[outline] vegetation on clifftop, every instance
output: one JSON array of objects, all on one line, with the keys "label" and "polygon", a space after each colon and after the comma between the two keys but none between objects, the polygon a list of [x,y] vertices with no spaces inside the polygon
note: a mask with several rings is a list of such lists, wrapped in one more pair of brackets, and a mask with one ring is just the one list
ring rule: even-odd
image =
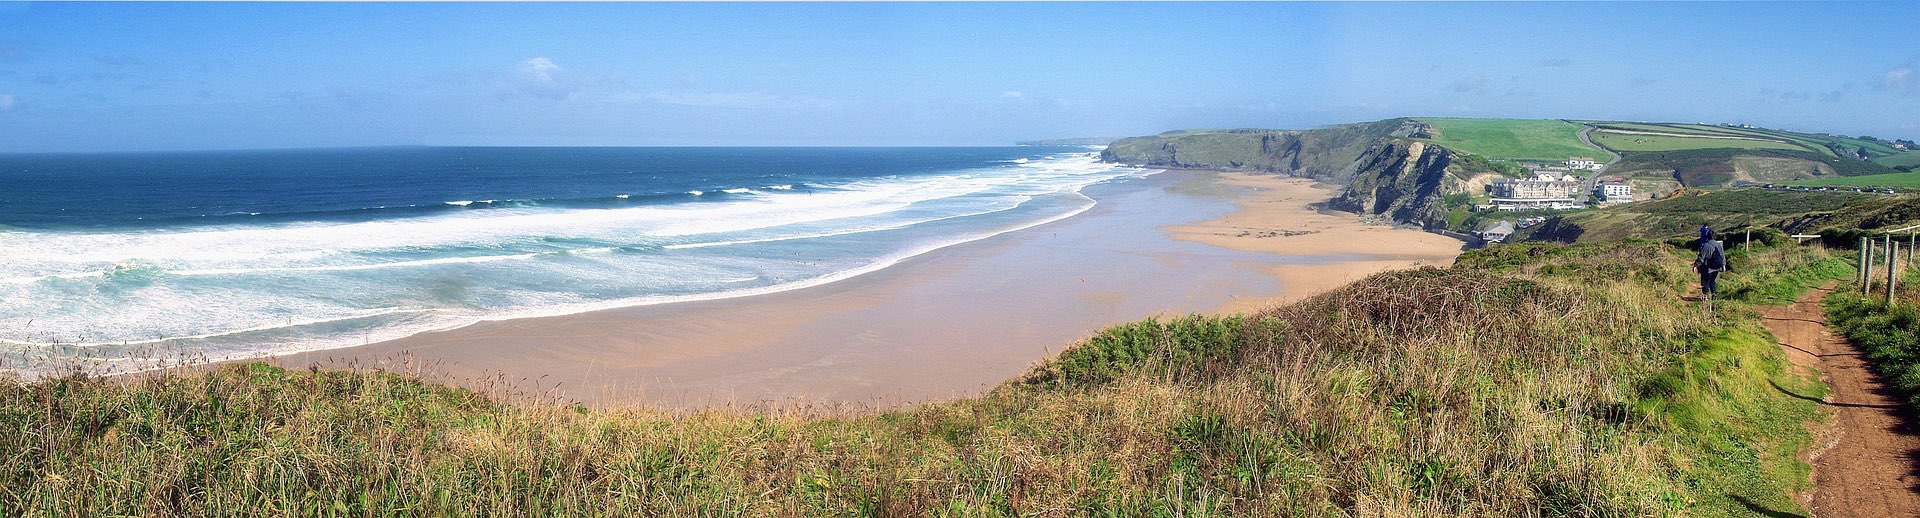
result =
[{"label": "vegetation on clifftop", "polygon": [[[795,412],[599,410],[533,402],[515,403],[390,373],[283,370],[259,364],[170,373],[124,382],[78,377],[0,387],[0,515],[205,514],[392,515],[1215,515],[1726,515],[1798,511],[1791,494],[1807,485],[1806,471],[1793,454],[1811,440],[1799,423],[1817,417],[1813,403],[1780,393],[1820,394],[1819,382],[1785,370],[1777,347],[1758,332],[1738,302],[1724,303],[1718,317],[1678,298],[1690,276],[1684,251],[1652,242],[1600,246],[1514,245],[1467,253],[1455,268],[1390,271],[1302,302],[1244,316],[1184,318],[1116,326],[984,396],[863,415],[807,415]],[[1792,267],[1783,251],[1749,259],[1742,272]]]},{"label": "vegetation on clifftop", "polygon": [[1666,198],[1560,215],[1519,235],[1518,239],[1566,242],[1602,242],[1633,238],[1654,239],[1691,238],[1701,224],[1736,234],[1748,229],[1771,234],[1819,234],[1831,246],[1848,246],[1861,235],[1860,229],[1874,229],[1920,222],[1920,195],[1863,193],[1848,191],[1798,191],[1779,189],[1744,188],[1707,191],[1686,190]]},{"label": "vegetation on clifftop", "polygon": [[1354,161],[1380,139],[1407,136],[1419,130],[1419,125],[1407,119],[1389,119],[1368,123],[1344,124],[1309,130],[1275,130],[1253,129],[1172,131],[1153,136],[1118,139],[1102,152],[1102,159],[1141,166],[1246,170],[1278,172],[1342,183],[1352,174]]},{"label": "vegetation on clifftop", "polygon": [[1531,160],[1557,163],[1571,157],[1581,156],[1606,162],[1608,154],[1604,151],[1587,145],[1578,138],[1582,125],[1559,120],[1545,119],[1422,118],[1418,118],[1421,122],[1431,125],[1434,130],[1429,141],[1461,152],[1498,160]]}]

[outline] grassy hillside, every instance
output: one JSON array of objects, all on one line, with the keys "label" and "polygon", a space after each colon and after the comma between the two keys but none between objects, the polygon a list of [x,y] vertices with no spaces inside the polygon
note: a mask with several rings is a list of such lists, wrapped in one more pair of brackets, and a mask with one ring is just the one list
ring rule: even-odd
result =
[{"label": "grassy hillside", "polygon": [[1806,218],[1810,214],[1826,214],[1842,210],[1850,205],[1874,201],[1876,195],[1830,191],[1790,191],[1750,188],[1715,191],[1686,191],[1668,198],[1571,213],[1520,235],[1520,239],[1530,239],[1572,242],[1603,242],[1634,238],[1647,239],[1692,238],[1700,225],[1707,225],[1721,229],[1776,226]]},{"label": "grassy hillside", "polygon": [[1864,187],[1887,187],[1903,189],[1920,189],[1920,172],[1910,172],[1835,178],[1828,178],[1790,182],[1793,185],[1822,186]]},{"label": "grassy hillside", "polygon": [[1622,159],[1610,172],[1634,177],[1669,178],[1687,187],[1722,187],[1734,180],[1741,179],[1764,183],[1777,183],[1808,178],[1814,176],[1858,176],[1893,172],[1889,168],[1867,161],[1835,157],[1802,150],[1778,149],[1745,149],[1717,148],[1646,152],[1625,152]]},{"label": "grassy hillside", "polygon": [[1692,149],[1774,149],[1803,150],[1803,147],[1783,142],[1764,140],[1727,137],[1723,138],[1693,137],[1620,133],[1604,131],[1595,131],[1590,137],[1595,143],[1619,152],[1650,151],[1668,151]]},{"label": "grassy hillside", "polygon": [[1560,120],[1540,119],[1418,118],[1433,127],[1432,137],[1426,140],[1461,152],[1480,155],[1489,159],[1560,161],[1575,156],[1584,156],[1605,162],[1607,154],[1582,142],[1577,135],[1584,126]]},{"label": "grassy hillside", "polygon": [[1719,229],[1753,228],[1793,234],[1819,234],[1831,245],[1851,245],[1864,229],[1900,227],[1920,222],[1920,194],[1889,195],[1843,191],[1791,191],[1776,189],[1747,188],[1708,191],[1688,190],[1667,198],[1569,213],[1550,219],[1547,224],[1517,233],[1514,240],[1573,242],[1605,242],[1626,239],[1692,239],[1701,224]]},{"label": "grassy hillside", "polygon": [[1870,234],[1877,229],[1905,227],[1920,222],[1920,195],[1912,194],[1874,195],[1831,211],[1813,213],[1808,216],[1792,220],[1781,226],[1798,233],[1816,233],[1824,235],[1830,244],[1852,246],[1861,235]]},{"label": "grassy hillside", "polygon": [[[1684,252],[1648,242],[1596,246],[1514,245],[1468,253],[1455,268],[1389,272],[1290,306],[1245,316],[1140,322],[1112,328],[987,395],[874,414],[813,416],[794,413],[605,411],[537,403],[514,404],[393,374],[283,370],[258,364],[162,375],[127,383],[77,377],[0,388],[0,514],[95,515],[951,515],[955,516],[1418,515],[1732,516],[1801,512],[1791,495],[1809,483],[1796,453],[1812,442],[1801,423],[1819,416],[1814,403],[1792,395],[1821,395],[1818,381],[1793,373],[1737,301],[1724,302],[1717,317],[1679,299],[1690,277]],[[1823,261],[1816,251],[1782,249],[1733,258],[1743,273],[1726,281],[1733,293],[1789,293],[1809,282],[1789,272]]]},{"label": "grassy hillside", "polygon": [[[1802,133],[1770,129],[1694,124],[1619,122],[1612,121],[1582,121],[1599,129],[1593,136],[1596,142],[1616,150],[1633,151],[1666,151],[1688,149],[1713,149],[1739,145],[1749,149],[1798,149],[1834,157],[1862,160],[1876,160],[1904,153],[1886,143],[1844,136]],[[1670,136],[1630,135],[1619,132],[1666,133]],[[1721,138],[1684,138],[1689,136]]]},{"label": "grassy hillside", "polygon": [[1887,156],[1875,159],[1873,162],[1890,167],[1920,167],[1920,151],[1909,151],[1898,154]]}]

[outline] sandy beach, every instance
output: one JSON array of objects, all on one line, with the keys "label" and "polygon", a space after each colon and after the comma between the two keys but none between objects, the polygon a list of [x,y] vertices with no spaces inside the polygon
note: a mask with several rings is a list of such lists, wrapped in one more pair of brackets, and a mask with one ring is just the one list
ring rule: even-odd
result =
[{"label": "sandy beach", "polygon": [[1073,218],[931,252],[874,273],[811,288],[732,299],[625,308],[556,317],[495,321],[356,347],[282,356],[271,360],[287,367],[398,367],[405,362],[441,381],[528,393],[604,407],[640,404],[676,408],[773,405],[885,407],[935,398],[980,394],[1107,325],[1159,315],[1240,312],[1301,298],[1384,269],[1449,264],[1463,245],[1457,240],[1415,230],[1365,224],[1355,214],[1318,212],[1313,206],[1334,194],[1306,180],[1236,173],[1170,171],[1144,179],[1093,186],[1085,190],[1099,205]]}]

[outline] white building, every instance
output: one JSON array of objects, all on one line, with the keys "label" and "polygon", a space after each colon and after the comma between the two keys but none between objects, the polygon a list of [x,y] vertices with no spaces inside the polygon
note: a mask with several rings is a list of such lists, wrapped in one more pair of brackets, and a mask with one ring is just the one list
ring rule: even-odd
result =
[{"label": "white building", "polygon": [[1548,171],[1536,171],[1533,180],[1496,179],[1489,187],[1494,197],[1501,198],[1530,199],[1539,198],[1572,198],[1580,194],[1581,182],[1571,175],[1562,175]]},{"label": "white building", "polygon": [[1491,198],[1491,207],[1503,211],[1540,210],[1568,210],[1582,208],[1581,204],[1576,199],[1569,197],[1562,198]]},{"label": "white building", "polygon": [[1623,180],[1608,180],[1600,183],[1600,194],[1603,199],[1609,202],[1626,202],[1633,200],[1633,189],[1631,184]]},{"label": "white building", "polygon": [[1603,166],[1594,159],[1590,157],[1572,157],[1565,161],[1566,167],[1577,170],[1597,170]]},{"label": "white building", "polygon": [[1501,221],[1481,231],[1480,235],[1482,239],[1490,243],[1504,242],[1515,230],[1514,223],[1507,221]]}]

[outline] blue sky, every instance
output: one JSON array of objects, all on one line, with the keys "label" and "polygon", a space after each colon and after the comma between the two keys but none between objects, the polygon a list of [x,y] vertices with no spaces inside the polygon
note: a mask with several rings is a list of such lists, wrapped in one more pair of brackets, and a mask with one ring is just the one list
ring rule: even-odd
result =
[{"label": "blue sky", "polygon": [[1920,139],[1920,4],[1902,3],[1764,3],[576,4],[0,4],[0,151],[202,149],[418,144],[435,145],[995,145],[1030,138],[1137,135],[1190,127],[1302,127],[1403,116],[1542,117],[1745,123],[1796,130]]}]

